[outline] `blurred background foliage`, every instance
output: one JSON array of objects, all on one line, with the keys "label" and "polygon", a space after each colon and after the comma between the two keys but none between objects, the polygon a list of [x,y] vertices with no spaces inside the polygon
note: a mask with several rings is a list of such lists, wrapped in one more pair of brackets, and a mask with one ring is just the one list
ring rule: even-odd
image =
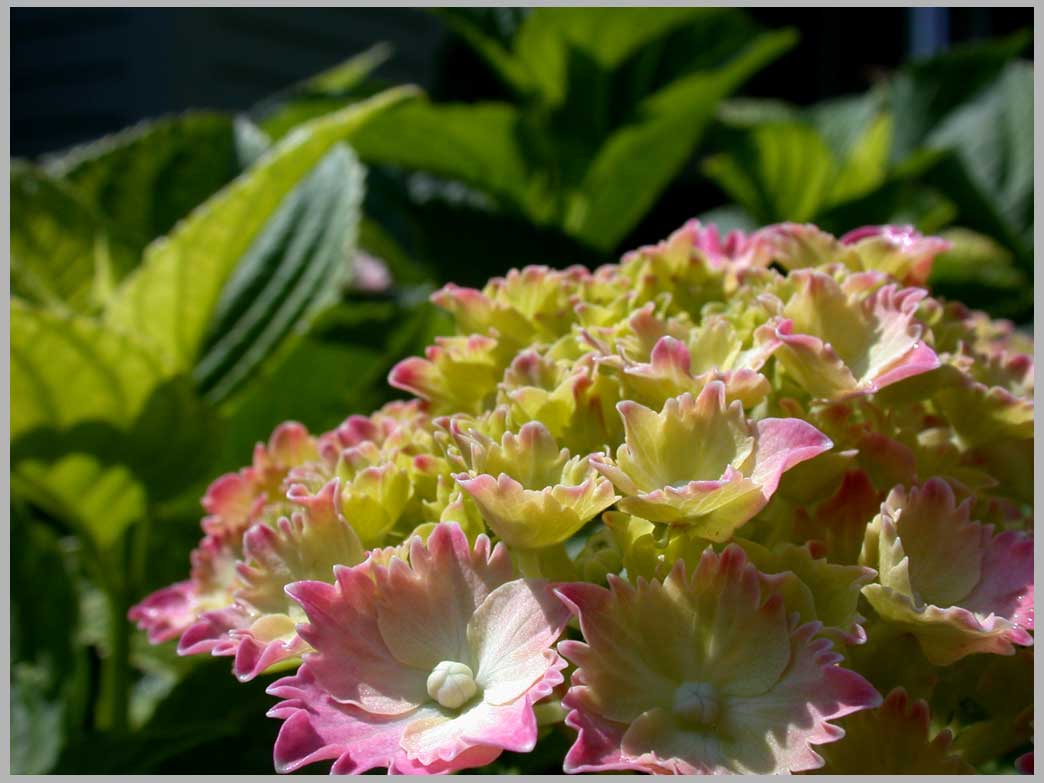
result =
[{"label": "blurred background foliage", "polygon": [[[805,81],[762,93],[774,68],[811,83],[818,55],[779,11],[766,23],[738,9],[543,9],[444,9],[428,16],[447,36],[424,93],[382,73],[400,54],[382,42],[239,111],[194,111],[160,117],[72,148],[11,162],[12,758],[14,772],[270,772],[276,722],[264,718],[267,680],[239,686],[224,660],[177,659],[170,644],[151,648],[126,620],[127,607],[155,588],[186,577],[188,552],[198,539],[199,499],[210,479],[247,462],[253,444],[287,418],[321,431],[394,397],[384,378],[397,359],[419,351],[448,326],[426,299],[444,281],[476,286],[516,265],[604,264],[629,248],[662,238],[691,216],[741,229],[778,221],[812,221],[837,234],[868,223],[901,222],[950,238],[954,248],[937,261],[932,283],[936,291],[1020,323],[1032,321],[1032,71],[1029,32],[972,42],[875,72],[860,91],[808,100]],[[502,771],[555,771],[561,754],[554,749],[501,762]],[[372,257],[386,264],[392,284],[375,287],[364,272]]]}]

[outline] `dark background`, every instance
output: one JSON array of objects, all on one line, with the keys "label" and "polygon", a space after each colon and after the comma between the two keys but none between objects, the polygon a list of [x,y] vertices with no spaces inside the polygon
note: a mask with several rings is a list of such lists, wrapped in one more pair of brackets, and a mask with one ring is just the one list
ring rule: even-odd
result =
[{"label": "dark background", "polygon": [[[500,89],[475,57],[436,17],[420,9],[336,8],[312,9],[260,8],[137,9],[11,8],[11,152],[23,158],[59,149],[121,129],[145,118],[192,108],[240,110],[279,89],[337,63],[380,40],[394,45],[394,55],[377,73],[387,81],[422,84],[437,100],[472,100],[501,97]],[[743,94],[778,98],[804,104],[824,98],[865,90],[879,74],[888,72],[910,57],[935,53],[957,43],[1000,35],[1033,25],[1033,8],[929,8],[763,9],[747,9],[751,16],[768,27],[792,26],[800,30],[800,44],[746,84]]]}]

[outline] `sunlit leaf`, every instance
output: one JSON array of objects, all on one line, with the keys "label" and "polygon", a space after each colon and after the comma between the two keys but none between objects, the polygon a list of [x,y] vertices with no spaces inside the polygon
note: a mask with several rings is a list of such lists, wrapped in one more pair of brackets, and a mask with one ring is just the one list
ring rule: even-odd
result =
[{"label": "sunlit leaf", "polygon": [[106,322],[113,328],[138,335],[153,348],[167,367],[181,369],[191,367],[198,357],[215,308],[225,284],[240,261],[285,197],[337,142],[351,138],[367,121],[389,106],[415,94],[411,88],[393,90],[301,126],[274,147],[246,173],[195,210],[169,234],[148,246],[142,265],[122,285],[106,310]]}]

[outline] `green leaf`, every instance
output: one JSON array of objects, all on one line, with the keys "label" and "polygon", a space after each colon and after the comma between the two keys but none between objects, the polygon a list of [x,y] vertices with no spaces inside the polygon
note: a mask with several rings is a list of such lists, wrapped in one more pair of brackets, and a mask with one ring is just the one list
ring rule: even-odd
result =
[{"label": "green leaf", "polygon": [[237,265],[215,308],[205,348],[193,373],[198,386],[209,400],[221,400],[246,380],[254,369],[273,351],[292,329],[300,327],[312,314],[336,298],[349,273],[349,260],[354,251],[365,173],[352,152],[340,143],[318,164],[312,173],[288,194]]},{"label": "green leaf", "polygon": [[90,537],[102,548],[112,545],[126,527],[144,516],[147,502],[172,495],[195,479],[213,456],[204,445],[215,436],[212,414],[199,402],[186,376],[167,377],[149,351],[131,337],[112,331],[93,319],[41,309],[14,300],[11,307],[11,443],[13,491]]},{"label": "green leaf", "polygon": [[168,369],[188,369],[197,360],[222,289],[232,272],[286,196],[338,141],[350,140],[367,122],[390,106],[416,93],[411,87],[393,90],[303,125],[277,144],[250,170],[199,207],[169,235],[153,242],[146,250],[144,262],[122,285],[106,310],[106,322],[115,329],[138,335],[155,350]]},{"label": "green leaf", "polygon": [[51,771],[67,736],[80,728],[88,695],[88,669],[85,651],[75,639],[78,622],[78,600],[56,537],[48,528],[36,521],[28,511],[16,503],[12,508],[11,545],[17,556],[11,560],[11,629],[12,633],[11,706],[11,763],[14,774],[39,774]]},{"label": "green leaf", "polygon": [[229,116],[213,113],[189,113],[143,123],[45,160],[45,169],[53,176],[66,180],[84,200],[124,229],[136,241],[138,250],[152,240],[169,232],[180,219],[235,177],[240,171],[233,121]]},{"label": "green leaf", "polygon": [[708,158],[703,165],[705,173],[714,180],[759,223],[771,223],[786,220],[801,222],[810,220],[824,204],[833,185],[837,167],[833,154],[815,129],[803,123],[768,123],[754,128],[751,132],[738,135],[731,144],[732,150]]},{"label": "green leaf", "polygon": [[500,103],[458,104],[440,104],[417,100],[394,107],[376,117],[352,138],[353,147],[363,161],[418,169],[474,186],[522,212],[529,201],[527,159],[520,137],[521,113],[511,105]]},{"label": "green leaf", "polygon": [[685,24],[697,22],[709,10],[697,8],[602,8],[597,14],[582,8],[535,8],[523,21],[515,41],[515,55],[541,93],[542,102],[547,106],[557,106],[567,96],[567,72],[570,49],[579,52],[604,72],[613,69],[644,46]]},{"label": "green leaf", "polygon": [[230,674],[228,659],[211,659],[199,662],[162,700],[145,725],[137,731],[121,733],[93,731],[85,734],[65,748],[54,771],[63,774],[153,774],[226,772],[268,774],[272,769],[271,748],[279,728],[279,723],[264,716],[273,701],[264,688],[276,678],[267,676],[246,684],[240,683]]},{"label": "green leaf", "polygon": [[749,128],[767,122],[780,122],[784,123],[801,120],[801,113],[797,108],[783,101],[768,99],[738,97],[725,100],[719,104],[716,115],[718,120],[730,127]]},{"label": "green leaf", "polygon": [[[145,488],[130,468],[124,465],[108,465],[90,453],[49,454],[45,459],[20,456],[12,469],[12,495],[30,502],[89,540],[99,550],[108,551],[128,527],[144,518],[147,506]],[[54,448],[55,452],[67,451],[59,441]]]},{"label": "green leaf", "polygon": [[152,391],[165,374],[156,358],[134,338],[108,329],[93,319],[42,309],[16,300],[11,303],[11,440],[33,429],[43,427],[66,429],[85,421],[106,421],[118,426],[128,426],[141,411]]},{"label": "green leaf", "polygon": [[293,85],[287,89],[267,98],[249,110],[248,114],[266,135],[274,141],[281,139],[294,128],[303,123],[342,108],[362,98],[367,96],[367,80],[373,71],[389,59],[393,50],[387,43],[379,43],[331,68]]},{"label": "green leaf", "polygon": [[891,138],[892,120],[891,115],[881,114],[870,119],[860,135],[853,140],[846,153],[839,159],[843,161],[839,168],[833,185],[826,200],[826,206],[852,199],[872,191],[884,182],[888,174],[887,164]]},{"label": "green leaf", "polygon": [[839,97],[821,101],[802,111],[800,118],[804,119],[818,131],[827,145],[838,159],[846,159],[859,145],[860,141],[885,107],[883,97],[879,90],[872,90],[864,94]]},{"label": "green leaf", "polygon": [[83,202],[67,184],[49,177],[42,170],[20,161],[13,161],[11,173],[11,293],[28,301],[52,307],[65,307],[76,312],[90,312],[102,306],[115,284],[126,275],[137,262],[135,251],[113,224]]},{"label": "green leaf", "polygon": [[247,169],[259,160],[264,153],[271,145],[271,140],[265,132],[246,116],[238,115],[234,122],[234,129],[237,154],[242,169]]},{"label": "green leaf", "polygon": [[912,154],[934,128],[947,116],[996,79],[1009,62],[1023,52],[1032,38],[1029,30],[1019,32],[1003,39],[967,44],[930,59],[913,63],[903,70],[891,84],[890,99],[895,120],[895,138],[892,150],[892,160],[898,162]]},{"label": "green leaf", "polygon": [[565,220],[566,231],[596,248],[607,250],[614,247],[649,209],[655,199],[688,158],[714,113],[718,101],[736,89],[751,75],[791,46],[795,40],[792,32],[782,31],[759,36],[727,66],[708,72],[700,72],[676,81],[645,100],[640,107],[638,121],[615,132],[598,152],[577,193],[573,194]]},{"label": "green leaf", "polygon": [[[921,176],[920,181],[942,193],[957,208],[953,219],[961,225],[994,238],[1015,253],[1017,264],[1028,271],[1032,268],[1032,244],[1025,239],[1016,226],[1007,220],[1000,209],[1000,205],[987,188],[977,181],[956,150],[948,150],[936,156]],[[1032,240],[1032,225],[1025,228]]]},{"label": "green leaf", "polygon": [[44,694],[44,688],[53,675],[36,667],[24,664],[15,664],[11,671],[11,715],[11,773],[17,775],[35,775],[49,773],[56,763],[65,738],[65,711],[62,701],[47,698]]},{"label": "green leaf", "polygon": [[924,145],[931,149],[953,149],[966,169],[968,177],[989,199],[1014,236],[1019,237],[1032,222],[1033,184],[1033,67],[1027,62],[1014,62],[1009,64],[993,86],[972,101],[956,109],[926,138]]},{"label": "green leaf", "polygon": [[1032,313],[1032,283],[1021,270],[1015,266],[1013,253],[989,237],[963,228],[952,228],[941,234],[952,243],[951,249],[939,255],[933,264],[930,285],[934,294],[966,302],[990,302],[992,314],[999,317],[1021,317],[1027,309]]},{"label": "green leaf", "polygon": [[520,96],[525,96],[533,90],[534,86],[526,67],[508,50],[507,42],[487,29],[482,23],[486,15],[513,11],[526,13],[526,9],[512,9],[502,7],[493,9],[469,8],[445,8],[433,10],[453,31],[459,35],[488,63],[503,82]]},{"label": "green leaf", "polygon": [[594,267],[605,261],[604,256],[572,239],[553,226],[540,226],[516,214],[499,210],[494,206],[469,197],[458,198],[461,186],[440,188],[434,185],[426,191],[409,186],[421,178],[417,173],[408,175],[377,168],[369,170],[366,211],[396,242],[409,257],[438,276],[431,281],[437,284],[452,281],[460,285],[482,287],[492,275],[503,274],[505,269],[533,264],[535,259],[568,259],[568,263],[579,263]]}]

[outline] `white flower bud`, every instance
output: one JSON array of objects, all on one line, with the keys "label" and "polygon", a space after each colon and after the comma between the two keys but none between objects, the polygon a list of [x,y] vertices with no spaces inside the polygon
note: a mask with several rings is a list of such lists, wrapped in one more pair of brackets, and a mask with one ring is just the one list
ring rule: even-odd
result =
[{"label": "white flower bud", "polygon": [[473,697],[478,689],[471,668],[465,664],[453,661],[442,661],[435,666],[427,680],[427,691],[430,697],[444,707],[451,709],[459,708]]}]

